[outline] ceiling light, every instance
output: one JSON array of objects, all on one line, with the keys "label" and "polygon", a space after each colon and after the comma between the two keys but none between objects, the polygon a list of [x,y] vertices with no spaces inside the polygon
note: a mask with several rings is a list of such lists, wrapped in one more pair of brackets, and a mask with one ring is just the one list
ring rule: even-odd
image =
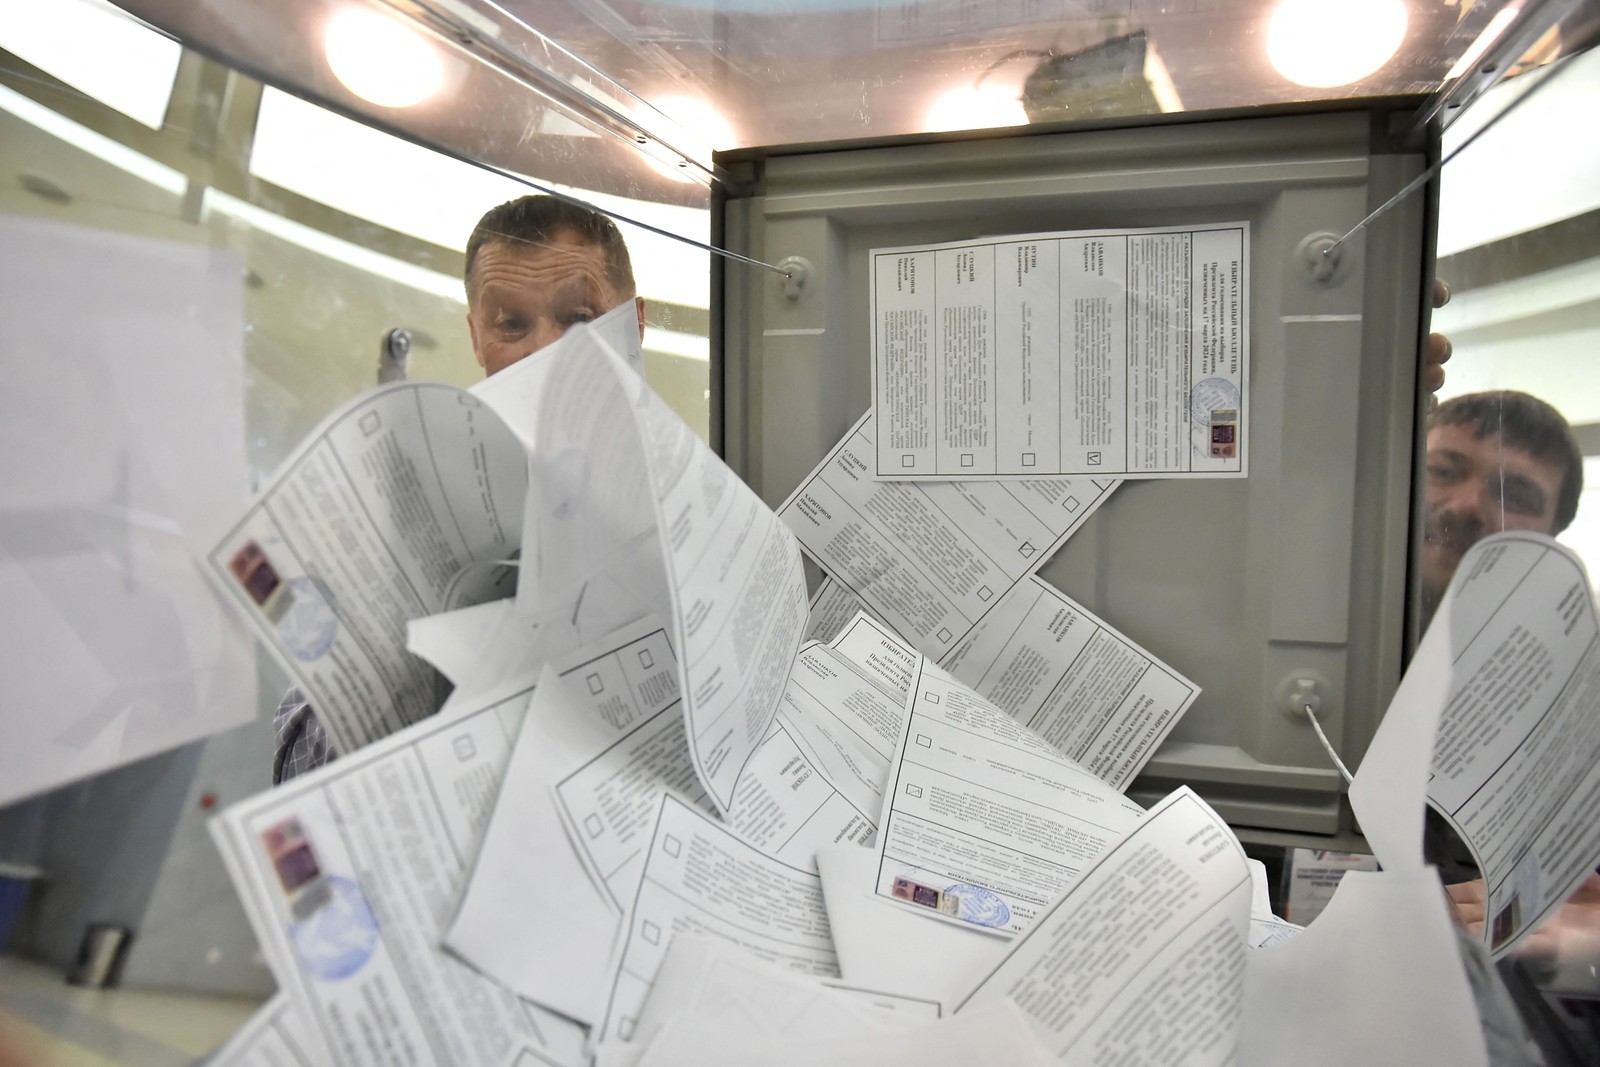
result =
[{"label": "ceiling light", "polygon": [[1381,68],[1394,56],[1404,38],[1407,20],[1404,0],[1283,0],[1271,16],[1268,34],[1268,53],[1274,67],[1288,80],[1304,86],[1322,88],[1340,86],[1361,80]]},{"label": "ceiling light", "polygon": [[330,18],[325,29],[324,44],[330,69],[351,92],[377,105],[390,108],[410,107],[436,94],[444,83],[444,68],[438,51],[421,35],[395,19],[373,10],[346,7]]},{"label": "ceiling light", "polygon": [[984,129],[1024,125],[1029,121],[1016,89],[999,86],[968,86],[950,92],[936,100],[929,109],[923,121],[924,132],[937,132]]}]

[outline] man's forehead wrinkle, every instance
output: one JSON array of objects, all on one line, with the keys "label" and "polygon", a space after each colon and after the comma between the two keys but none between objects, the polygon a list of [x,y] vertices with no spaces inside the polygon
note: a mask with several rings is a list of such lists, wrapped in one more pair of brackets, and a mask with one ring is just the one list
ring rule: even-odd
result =
[{"label": "man's forehead wrinkle", "polygon": [[544,292],[575,293],[602,299],[605,293],[603,265],[581,256],[569,258],[545,257],[512,254],[486,256],[480,264],[475,280],[477,289],[483,297],[514,298],[524,295],[532,286]]}]

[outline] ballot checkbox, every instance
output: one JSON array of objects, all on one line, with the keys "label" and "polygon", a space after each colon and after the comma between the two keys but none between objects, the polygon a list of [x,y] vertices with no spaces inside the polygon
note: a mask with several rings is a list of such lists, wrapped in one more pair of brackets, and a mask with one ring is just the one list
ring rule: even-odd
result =
[{"label": "ballot checkbox", "polygon": [[903,454],[901,458],[901,464],[903,468],[912,468],[915,464],[915,456],[912,454]]},{"label": "ballot checkbox", "polygon": [[974,465],[973,458],[973,454],[967,453],[963,453],[960,457],[960,466],[964,468],[969,468]]},{"label": "ballot checkbox", "polygon": [[986,601],[990,600],[993,595],[992,589],[985,585],[978,589],[977,594],[981,600]]},{"label": "ballot checkbox", "polygon": [[1074,513],[1081,508],[1081,503],[1075,496],[1068,496],[1062,504],[1069,512]]},{"label": "ballot checkbox", "polygon": [[1036,465],[1036,453],[1022,453],[1021,458],[1021,465],[1025,467],[1032,467]]},{"label": "ballot checkbox", "polygon": [[932,704],[939,704],[940,702],[939,694],[932,691],[925,691],[923,695],[925,702]]},{"label": "ballot checkbox", "polygon": [[648,669],[653,668],[654,664],[653,654],[647,649],[638,651],[638,657],[641,667]]},{"label": "ballot checkbox", "polygon": [[939,641],[942,643],[948,643],[951,639],[953,635],[948,628],[941,628],[938,632],[937,636]]},{"label": "ballot checkbox", "polygon": [[641,936],[648,943],[652,945],[659,945],[661,936],[661,930],[659,926],[653,922],[647,920],[642,924],[641,931]]},{"label": "ballot checkbox", "polygon": [[469,735],[463,735],[456,738],[453,743],[454,750],[459,761],[464,762],[473,758],[476,754],[476,747],[473,738]]},{"label": "ballot checkbox", "polygon": [[1098,452],[1091,452],[1087,454],[1087,465],[1094,466],[1098,466],[1102,464],[1102,453]]},{"label": "ballot checkbox", "polygon": [[681,854],[681,841],[674,836],[669,834],[664,837],[662,844],[663,851],[671,857],[676,858]]},{"label": "ballot checkbox", "polygon": [[379,413],[375,411],[371,411],[361,417],[358,424],[364,436],[370,437],[381,429],[381,419]]},{"label": "ballot checkbox", "polygon": [[1028,542],[1024,542],[1019,548],[1019,554],[1025,558],[1030,558],[1037,550]]},{"label": "ballot checkbox", "polygon": [[915,742],[917,746],[931,749],[931,738],[926,735],[920,734],[916,736]]},{"label": "ballot checkbox", "polygon": [[599,695],[605,691],[604,681],[598,673],[591,673],[586,676],[586,680],[589,692],[593,695]]},{"label": "ballot checkbox", "polygon": [[592,813],[585,817],[584,822],[585,829],[591,839],[599,837],[602,833],[604,829],[604,824],[600,817],[596,814]]},{"label": "ballot checkbox", "polygon": [[921,798],[924,793],[921,786],[908,783],[905,788],[906,795],[915,798]]}]

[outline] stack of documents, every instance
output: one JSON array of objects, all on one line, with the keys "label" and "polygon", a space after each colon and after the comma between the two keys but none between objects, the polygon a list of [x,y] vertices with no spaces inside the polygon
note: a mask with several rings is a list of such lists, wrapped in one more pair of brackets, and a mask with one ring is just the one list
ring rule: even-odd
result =
[{"label": "stack of documents", "polygon": [[[1120,1063],[1275,1063],[1291,1026],[1353,1035],[1325,1060],[1344,1063],[1389,1041],[1413,1063],[1485,1062],[1443,897],[1419,856],[1425,791],[1485,859],[1493,948],[1507,951],[1600,856],[1600,729],[1580,721],[1596,677],[1595,614],[1580,567],[1547,538],[1492,538],[1470,556],[1351,793],[1386,871],[1352,883],[1305,932],[1272,916],[1262,874],[1224,821],[1187,786],[1145,810],[1122,793],[1200,691],[1196,686],[1034,573],[1116,486],[1057,464],[1040,479],[1008,480],[994,451],[979,481],[885,481],[882,409],[863,418],[778,511],[767,508],[658,398],[597,331],[579,328],[471,392],[406,384],[371,393],[332,417],[210,557],[212,572],[293,671],[344,753],[336,763],[224,811],[212,828],[282,992],[214,1062],[469,1065]],[[1056,240],[1059,270],[1124,270],[1159,288],[1184,251],[1215,361],[1238,349],[1226,303],[1241,292],[1224,237],[1167,232]],[[908,345],[957,323],[971,344],[1000,313],[914,305],[903,287],[955,264],[994,290],[1013,265],[1037,289],[1046,242],[1032,238],[990,248],[878,253],[880,327],[898,331],[896,375],[910,380]],[[1475,680],[1529,656],[1541,663],[1533,689],[1511,694]],[[1118,474],[1174,470],[1148,425]],[[1187,472],[1212,476],[1244,462],[1181,449]],[[829,575],[808,603],[801,550]],[[904,453],[943,476],[943,446]],[[1144,304],[1123,329],[1154,330]]]}]

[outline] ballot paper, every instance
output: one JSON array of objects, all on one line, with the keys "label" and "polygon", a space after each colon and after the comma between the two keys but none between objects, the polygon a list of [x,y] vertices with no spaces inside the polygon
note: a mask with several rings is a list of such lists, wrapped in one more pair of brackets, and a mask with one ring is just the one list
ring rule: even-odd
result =
[{"label": "ballot paper", "polygon": [[684,801],[669,795],[662,799],[643,872],[630,907],[625,939],[597,1041],[630,1041],[666,950],[675,935],[688,932],[719,939],[798,974],[839,977],[817,873],[771,858]]},{"label": "ballot paper", "polygon": [[1290,940],[1302,933],[1306,928],[1274,917],[1261,917],[1251,916],[1246,940],[1251,948],[1263,948]]},{"label": "ballot paper", "polygon": [[403,382],[368,393],[339,409],[318,427],[259,493],[254,503],[206,557],[206,567],[310,700],[336,749],[344,755],[429,715],[438,707],[433,671],[406,651],[406,625],[413,619],[509,594],[508,569],[500,564],[519,553],[528,469],[525,449],[497,416],[469,393],[444,385]]},{"label": "ballot paper", "polygon": [[991,612],[1010,589],[1046,561],[1098,507],[1118,484],[1115,478],[1057,478],[1028,481],[915,485],[878,481],[872,477],[874,418],[865,414],[778,510],[781,517],[817,563],[924,653],[939,659],[964,639]]},{"label": "ballot paper", "polygon": [[881,898],[873,890],[878,861],[874,850],[845,845],[818,850],[816,861],[843,980],[858,986],[894,991],[902,995],[938,1002],[947,1012],[970,991],[973,975],[987,973],[1004,955],[1011,941],[984,928],[964,923],[932,923],[917,912]]},{"label": "ballot paper", "polygon": [[226,1042],[204,1061],[204,1067],[317,1067],[326,1061],[320,1050],[309,1044],[310,1028],[304,1026],[295,1015],[289,998],[279,992],[265,1004]]},{"label": "ballot paper", "polygon": [[865,612],[877,622],[891,629],[888,623],[845,586],[825,574],[809,603],[809,610],[805,639],[828,642],[859,612]]},{"label": "ballot paper", "polygon": [[940,920],[973,924],[1008,934],[1022,933],[1049,904],[1068,888],[1098,854],[1137,825],[1144,810],[976,694],[937,669],[923,664],[913,682],[909,716],[890,767],[878,842],[878,868],[874,879],[877,895]]},{"label": "ballot paper", "polygon": [[972,634],[941,660],[941,667],[1117,789],[1125,789],[1199,694],[1200,688],[1037,576],[1030,576],[1007,594]]},{"label": "ballot paper", "polygon": [[777,517],[591,330],[574,329],[540,355],[545,380],[539,392],[527,527],[538,548],[522,565],[517,608],[537,612],[566,603],[585,611],[592,596],[623,611],[631,597],[640,611],[667,618],[679,656],[685,719],[696,771],[719,812],[729,811],[741,772],[768,735],[806,621],[806,592],[798,544]]},{"label": "ballot paper", "polygon": [[516,612],[513,600],[499,600],[413,620],[408,626],[407,650],[430,664],[453,685],[449,698],[455,705],[491,702],[533,688],[543,667],[585,644],[565,613],[540,618]]},{"label": "ballot paper", "polygon": [[[583,777],[573,769],[633,739],[658,735],[664,728],[676,744],[674,785],[692,789],[696,782],[684,742],[676,660],[664,627],[647,619],[550,666],[539,681],[509,757],[494,807],[444,944],[459,957],[524,998],[586,1023],[593,1021],[610,979],[608,965],[625,905],[616,899],[604,872],[640,852],[650,830],[659,789],[647,758],[634,760],[581,792],[569,782],[565,793],[551,792],[565,776]],[[639,795],[652,801],[643,819],[630,821]],[[582,807],[562,822],[561,799]]]},{"label": "ballot paper", "polygon": [[633,1043],[646,1045],[670,1019],[683,1012],[695,1012],[703,1017],[724,1016],[730,1030],[741,1024],[770,1038],[795,1040],[842,1039],[906,1030],[939,1018],[942,1010],[936,1001],[859,988],[838,980],[792,974],[727,943],[687,933],[675,934],[662,960],[656,980],[636,1022]]},{"label": "ballot paper", "polygon": [[[650,621],[634,625],[558,664],[537,689],[509,763],[491,822],[446,945],[525,998],[589,1023],[603,1006],[612,943],[644,869],[645,846],[667,793],[715,814],[696,777],[683,726],[675,659],[664,629]],[[874,662],[868,637],[859,634],[851,643],[865,667],[822,645],[804,648],[768,736],[747,764],[727,826],[742,841],[783,862],[809,869],[818,845],[868,841],[875,829],[887,759],[897,736],[904,695]],[[567,887],[559,908],[529,909],[522,903],[547,892],[552,883]],[[897,645],[900,657],[915,654]]]},{"label": "ballot paper", "polygon": [[806,757],[875,829],[891,760],[903,726],[908,686],[921,657],[880,624],[862,613],[848,623],[828,645],[808,642],[797,655],[777,718]]},{"label": "ballot paper", "polygon": [[1289,940],[1303,931],[1304,927],[1282,920],[1272,911],[1267,871],[1263,863],[1254,859],[1247,859],[1252,884],[1249,927],[1246,939],[1251,948],[1259,948]]},{"label": "ballot paper", "polygon": [[745,1030],[730,1033],[723,1018],[684,1013],[670,1021],[635,1063],[641,1067],[797,1067],[967,1067],[976,1064],[1004,1064],[1008,1067],[1055,1067],[1058,1063],[1031,1033],[1017,1007],[1004,1001],[908,1030],[888,1034],[831,1039],[815,1034],[808,1041],[757,1035]]},{"label": "ballot paper", "polygon": [[[1035,574],[1029,575],[1008,592],[978,626],[941,659],[939,666],[1118,789],[1126,789],[1199,694],[1201,689]],[[828,577],[813,598],[812,631],[837,633],[850,606],[871,614],[865,603]]]},{"label": "ballot paper", "polygon": [[[528,698],[518,698],[427,720],[268,792],[234,804],[210,825],[261,948],[295,1012],[341,1067],[385,1067],[397,1063],[446,1067],[498,1067],[524,1047],[553,1064],[583,1063],[584,1030],[576,1024],[529,1004],[445,953],[439,943],[478,843]],[[557,907],[567,887],[551,885],[544,898],[523,902],[526,907]]]},{"label": "ballot paper", "polygon": [[1242,476],[1247,472],[1249,381],[1249,223],[1043,233],[871,251],[872,409],[877,417],[875,459],[861,474],[890,479],[1011,479],[1083,474],[1108,478]]},{"label": "ballot paper", "polygon": [[1422,867],[1422,792],[1469,847],[1489,889],[1483,942],[1495,957],[1509,951],[1567,899],[1600,861],[1600,668],[1600,632],[1587,574],[1575,554],[1544,535],[1518,532],[1487,537],[1467,551],[1349,791],[1352,803],[1382,865],[1392,871],[1414,871]]},{"label": "ballot paper", "polygon": [[1061,1059],[1074,1063],[1143,1063],[1190,1067],[1233,1063],[1241,1010],[1251,887],[1242,847],[1224,821],[1187,787],[1181,787],[1151,809],[1135,830],[1111,848],[1013,944],[1009,953],[957,1008],[958,1017],[975,1007],[1008,998],[1020,1006],[1035,1034]]}]

